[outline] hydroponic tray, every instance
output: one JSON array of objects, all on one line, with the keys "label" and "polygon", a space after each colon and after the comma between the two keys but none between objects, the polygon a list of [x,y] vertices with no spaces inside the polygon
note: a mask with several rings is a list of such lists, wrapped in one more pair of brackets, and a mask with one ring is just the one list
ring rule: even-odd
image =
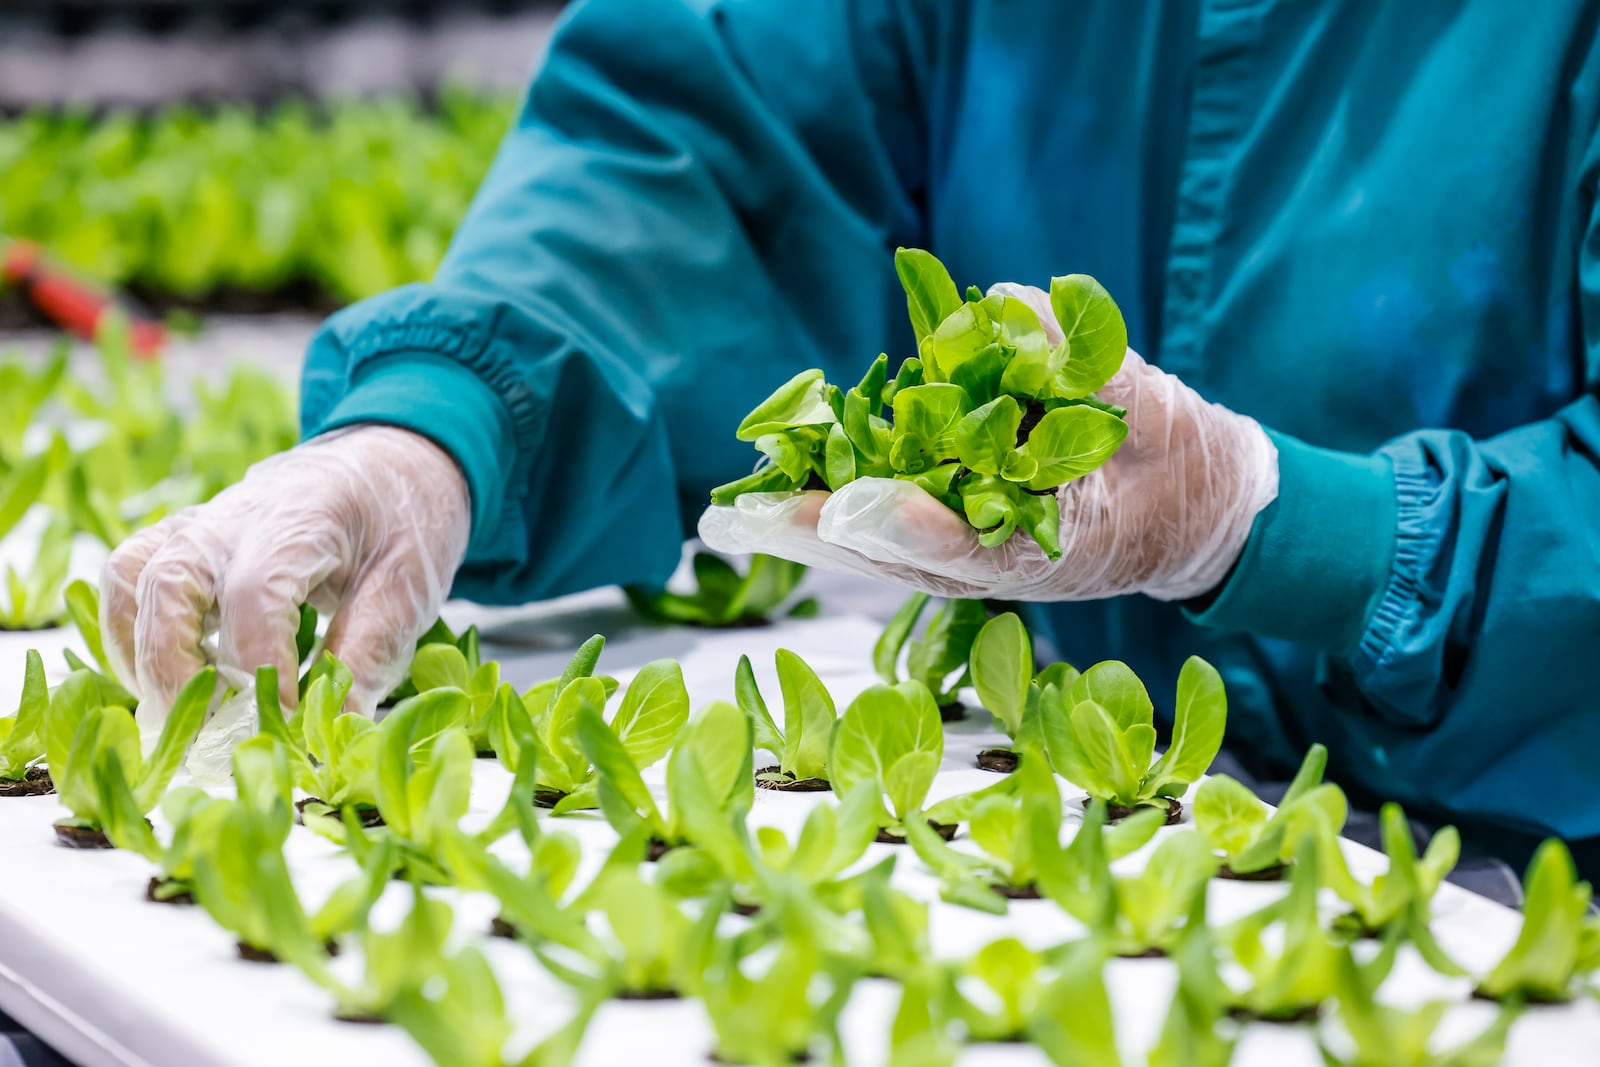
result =
[{"label": "hydroponic tray", "polygon": [[[429,1062],[396,1028],[336,1022],[326,995],[290,968],[240,962],[229,937],[197,909],[151,905],[142,898],[149,867],[130,853],[78,853],[55,845],[50,823],[63,813],[52,797],[0,801],[0,1007],[85,1067],[265,1067],[374,1064],[403,1067]],[[714,632],[638,627],[612,590],[511,612],[451,607],[452,623],[479,621],[497,642],[484,653],[501,659],[508,680],[522,686],[556,673],[572,648],[592,631],[611,636],[601,667],[622,677],[660,655],[680,659],[695,705],[730,696],[738,655],[749,653],[764,687],[773,685],[772,652],[786,646],[809,660],[842,705],[875,680],[868,660],[880,623],[853,613],[753,630]],[[607,1003],[590,1025],[579,1060],[583,1065],[705,1065],[710,1031],[696,1002]],[[959,955],[1006,934],[1040,947],[1074,936],[1080,927],[1048,901],[1014,901],[1009,916],[989,916],[937,902],[936,883],[904,849],[895,881],[933,903],[931,935],[938,952]],[[484,936],[495,906],[486,898],[448,891],[457,904],[457,934],[485,946],[530,1040],[564,1021],[571,999],[523,947]],[[1506,1063],[1529,1067],[1600,1064],[1600,1003],[1581,1001],[1568,1006],[1532,1009],[1515,1025]],[[1514,912],[1448,884],[1437,895],[1435,929],[1442,946],[1470,970],[1484,970],[1512,942],[1519,922]],[[1112,960],[1106,972],[1124,1055],[1132,1065],[1155,1040],[1176,978],[1166,960]],[[1444,996],[1457,1001],[1442,1036],[1464,1036],[1488,1022],[1495,1008],[1467,1000],[1469,982],[1434,975],[1408,945],[1383,990],[1397,1004]],[[897,992],[883,981],[860,984],[841,1023],[852,1065],[883,1063]],[[1257,1024],[1246,1033],[1234,1061],[1244,1067],[1311,1067],[1321,1063],[1309,1029]],[[997,737],[975,716],[950,727],[935,798],[993,782],[972,760]],[[355,869],[332,845],[297,827],[288,849],[297,884],[313,903]],[[38,646],[56,669],[65,635],[0,635],[0,702],[15,703],[25,648]],[[1216,881],[1209,898],[1213,922],[1241,915],[1285,892],[1279,885]],[[816,796],[759,792],[752,819],[796,830]],[[486,819],[504,797],[509,778],[496,763],[478,761],[471,819]],[[1045,1064],[1041,1051],[1023,1045],[969,1048],[960,1062],[970,1065]],[[586,863],[596,865],[615,835],[596,817],[570,817],[560,821],[585,844]],[[405,887],[395,885],[374,912],[374,923],[388,926],[405,907]],[[1382,856],[1350,843],[1351,868],[1366,877],[1385,868]],[[1064,785],[1069,821],[1079,818],[1078,791]],[[510,838],[498,850],[514,858],[522,844]],[[896,848],[873,844],[871,860]],[[1144,852],[1120,861],[1136,867]]]}]

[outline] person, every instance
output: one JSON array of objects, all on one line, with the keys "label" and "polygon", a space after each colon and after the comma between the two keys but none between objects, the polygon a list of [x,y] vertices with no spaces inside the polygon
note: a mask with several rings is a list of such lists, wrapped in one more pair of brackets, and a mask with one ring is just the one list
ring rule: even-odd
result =
[{"label": "person", "polygon": [[1418,5],[1266,0],[589,0],[572,6],[437,277],[340,311],[311,342],[303,374],[303,441],[211,501],[129,539],[104,572],[104,628],[114,662],[157,710],[205,658],[201,639],[214,624],[224,674],[276,663],[289,705],[297,603],[333,613],[327,645],[353,668],[365,708],[391,684],[447,592],[494,604],[667,578],[714,485],[749,472],[752,454],[732,430],[779,381],[808,366],[848,383],[880,349],[901,357],[913,348],[891,255],[898,245],[929,247],[965,282],[1045,284],[1051,274],[1092,273],[1121,304],[1134,352],[1107,394],[1129,406],[1130,438],[1106,468],[1061,493],[1063,558],[1053,566],[1025,542],[980,552],[958,521],[897,486],[790,503],[757,501],[705,520],[713,542],[780,552],[944,594],[1028,600],[1031,623],[1076,663],[1119,657],[1166,695],[1185,656],[1204,655],[1228,682],[1231,741],[1251,768],[1282,773],[1316,740],[1356,800],[1397,799],[1415,816],[1459,823],[1480,846],[1518,857],[1545,833],[1571,840],[1591,873],[1600,832],[1600,716],[1585,666],[1600,637],[1600,233],[1597,228],[1600,3]]}]

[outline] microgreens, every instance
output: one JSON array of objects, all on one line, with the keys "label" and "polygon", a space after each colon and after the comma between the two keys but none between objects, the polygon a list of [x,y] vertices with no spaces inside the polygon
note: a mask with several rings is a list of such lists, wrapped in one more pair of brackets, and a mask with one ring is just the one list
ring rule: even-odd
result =
[{"label": "microgreens", "polygon": [[913,481],[969,521],[985,546],[1001,545],[1019,528],[1033,537],[1051,560],[1059,557],[1059,513],[1052,490],[1097,469],[1118,449],[1128,430],[1121,411],[1092,398],[1119,369],[1126,349],[1126,329],[1118,309],[1101,285],[1083,274],[1051,279],[1051,311],[1066,339],[1053,346],[1035,310],[1021,299],[969,290],[965,302],[941,262],[923,250],[899,249],[895,260],[920,350],[889,379],[886,354],[878,357],[860,383],[847,392],[825,381],[822,370],[804,371],[777,389],[742,421],[736,435],[762,452],[765,464],[748,476],[713,490],[712,502],[725,505],[744,493],[822,488],[836,490],[860,477],[892,477]]},{"label": "microgreens", "polygon": [[696,552],[691,563],[697,589],[687,593],[625,585],[624,591],[631,605],[645,618],[659,622],[715,628],[734,628],[764,625],[781,617],[804,618],[815,616],[819,608],[816,600],[811,597],[788,603],[806,572],[805,565],[763,554],[753,554],[743,575],[731,563],[712,553]]}]

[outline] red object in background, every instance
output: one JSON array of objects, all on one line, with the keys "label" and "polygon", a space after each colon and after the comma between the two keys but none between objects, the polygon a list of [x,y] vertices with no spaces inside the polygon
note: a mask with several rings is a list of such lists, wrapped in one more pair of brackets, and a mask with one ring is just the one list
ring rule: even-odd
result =
[{"label": "red object in background", "polygon": [[0,279],[20,289],[32,305],[48,318],[81,338],[92,341],[104,316],[110,311],[121,310],[129,319],[129,340],[134,352],[147,358],[158,355],[166,340],[166,330],[161,323],[130,312],[119,304],[113,295],[70,274],[49,262],[38,245],[29,241],[0,239]]}]

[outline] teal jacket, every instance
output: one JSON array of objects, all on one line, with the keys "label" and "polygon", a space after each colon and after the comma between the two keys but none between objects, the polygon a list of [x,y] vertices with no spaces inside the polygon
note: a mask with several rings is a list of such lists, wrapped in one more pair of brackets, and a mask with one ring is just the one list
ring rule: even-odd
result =
[{"label": "teal jacket", "polygon": [[1595,222],[1600,2],[1397,4],[1367,0],[581,0],[570,9],[439,275],[336,314],[311,344],[302,387],[306,434],[366,420],[410,426],[454,454],[472,487],[473,535],[456,594],[510,603],[668,575],[713,485],[748,472],[755,454],[732,435],[739,418],[781,380],[808,366],[851,381],[880,349],[904,356],[913,346],[890,255],[898,244],[933,248],[963,285],[1091,272],[1121,303],[1135,348],[1215,401],[1257,418],[1278,437],[1282,496],[1259,517],[1237,569],[1204,610],[1139,598],[1041,609],[1036,620],[1069,660],[1126,659],[1163,695],[1186,654],[1199,653],[1221,668],[1230,688],[1230,739],[1263,771],[1290,769],[1312,740],[1328,744],[1334,774],[1361,798],[1398,799],[1415,815],[1452,820],[1504,850],[1548,831],[1579,839],[1600,836],[1600,700],[1587,672],[1600,661],[1600,237]]}]

